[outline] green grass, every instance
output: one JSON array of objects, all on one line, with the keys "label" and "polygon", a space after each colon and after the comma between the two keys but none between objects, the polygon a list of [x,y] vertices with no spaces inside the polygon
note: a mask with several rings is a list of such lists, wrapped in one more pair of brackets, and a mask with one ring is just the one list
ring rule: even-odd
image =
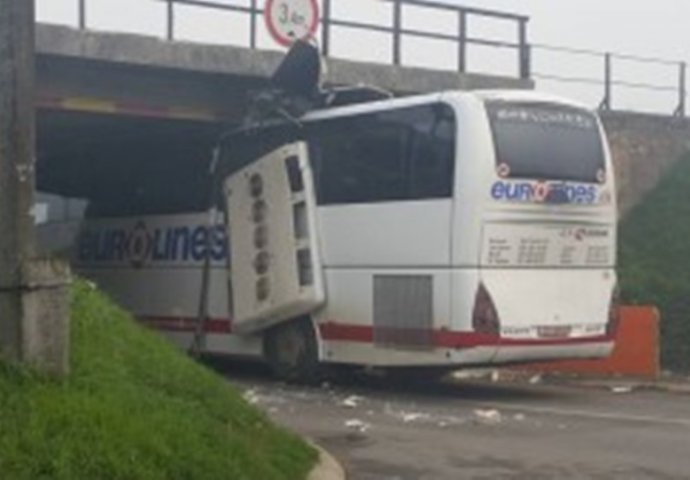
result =
[{"label": "green grass", "polygon": [[128,479],[261,479],[304,479],[315,459],[316,453],[295,436],[272,425],[265,416],[246,404],[236,390],[223,379],[189,359],[156,335],[136,325],[128,314],[114,305],[102,294],[80,281],[73,288],[71,376],[63,381],[51,380],[28,370],[0,363],[0,478],[5,479]]},{"label": "green grass", "polygon": [[665,368],[680,371],[690,371],[690,156],[678,162],[665,177],[654,191],[624,219],[620,226],[620,250],[619,267],[624,302],[636,304],[655,304],[660,308],[662,320],[661,325],[662,363]]}]

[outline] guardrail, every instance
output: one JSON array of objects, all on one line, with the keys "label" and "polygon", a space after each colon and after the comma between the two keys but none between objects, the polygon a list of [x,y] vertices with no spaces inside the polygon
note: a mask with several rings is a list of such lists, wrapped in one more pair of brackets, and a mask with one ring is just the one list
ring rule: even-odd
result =
[{"label": "guardrail", "polygon": [[[392,46],[391,64],[402,65],[402,44],[405,37],[450,41],[457,44],[457,71],[463,73],[468,72],[467,52],[468,46],[477,45],[513,50],[517,53],[518,69],[516,76],[522,79],[530,79],[530,48],[527,38],[527,29],[529,17],[505,12],[474,8],[468,8],[434,1],[416,0],[378,0],[382,3],[391,3],[391,16],[389,25],[340,19],[333,15],[333,4],[335,0],[321,0],[321,13],[320,46],[325,57],[330,56],[334,29],[343,28],[383,33],[389,35]],[[249,23],[249,37],[246,44],[250,48],[257,48],[257,41],[260,16],[264,15],[263,0],[250,0],[244,5],[228,3],[222,3],[218,0],[147,0],[166,3],[166,38],[171,41],[176,39],[176,6],[191,6],[245,14]],[[407,8],[419,8],[437,12],[441,10],[457,17],[457,34],[450,34],[407,28],[405,20]],[[468,26],[473,18],[485,18],[510,21],[515,25],[515,41],[507,41],[470,35]],[[88,29],[88,10],[89,0],[78,0],[78,28]]]},{"label": "guardrail", "polygon": [[[585,85],[596,86],[601,89],[601,100],[597,108],[603,111],[614,110],[614,101],[616,91],[625,89],[652,92],[663,92],[674,95],[678,101],[671,115],[678,117],[686,117],[686,108],[688,95],[686,85],[687,64],[683,61],[675,61],[661,58],[647,57],[623,53],[616,53],[541,44],[532,44],[534,52],[554,52],[560,54],[564,59],[570,56],[587,57],[597,62],[601,72],[601,76],[570,76],[560,73],[548,73],[540,71],[532,72],[532,78],[558,82]],[[640,66],[661,66],[666,68],[668,72],[677,78],[674,84],[668,83],[652,83],[635,80],[624,74],[616,75],[616,68],[617,62],[624,62],[636,64]]]},{"label": "guardrail", "polygon": [[[518,67],[515,77],[522,79],[546,80],[566,84],[577,84],[599,89],[600,98],[599,107],[603,111],[615,109],[619,91],[632,90],[647,92],[662,92],[675,97],[675,108],[670,112],[675,116],[685,118],[687,114],[686,62],[626,54],[533,43],[528,42],[529,16],[485,9],[463,7],[435,0],[371,0],[381,4],[390,4],[390,17],[386,22],[380,23],[339,18],[333,13],[336,2],[345,0],[318,0],[321,7],[320,30],[318,34],[321,50],[326,57],[331,57],[334,33],[339,29],[375,32],[387,35],[391,51],[390,62],[394,65],[403,65],[403,46],[406,39],[423,39],[450,42],[456,45],[457,57],[453,60],[457,71],[463,73],[470,71],[480,72],[482,68],[471,68],[468,64],[468,48],[474,45],[515,51]],[[179,8],[184,6],[244,14],[249,26],[249,33],[245,45],[250,48],[258,48],[260,21],[264,13],[264,0],[210,0],[141,0],[165,4],[165,37],[169,40],[176,40],[176,28]],[[424,30],[410,26],[408,14],[419,15],[420,10],[431,12],[444,12],[456,18],[457,31],[452,33]],[[638,77],[621,73],[618,68],[619,62],[632,62],[642,65],[660,65],[672,69],[674,80],[663,84],[639,81]],[[514,40],[510,41],[470,34],[470,25],[473,19],[494,19],[512,23]],[[591,58],[595,69],[588,69],[590,75],[564,74],[572,56]],[[532,63],[548,52],[560,54],[556,69],[551,71],[535,70]],[[78,5],[78,28],[88,29],[89,0],[74,0]]]}]

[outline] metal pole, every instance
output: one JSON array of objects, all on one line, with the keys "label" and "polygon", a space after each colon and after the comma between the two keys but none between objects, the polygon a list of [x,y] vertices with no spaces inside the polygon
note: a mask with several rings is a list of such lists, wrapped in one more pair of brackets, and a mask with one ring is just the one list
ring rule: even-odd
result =
[{"label": "metal pole", "polygon": [[79,0],[78,9],[78,19],[79,29],[82,30],[86,29],[86,0]]},{"label": "metal pole", "polygon": [[251,10],[250,17],[250,48],[255,49],[257,45],[257,0],[251,0],[250,5]]},{"label": "metal pole", "polygon": [[530,47],[527,40],[527,19],[521,19],[518,21],[519,37],[519,75],[521,79],[529,79],[531,75],[531,56]]},{"label": "metal pole", "polygon": [[459,15],[458,21],[459,29],[459,40],[458,61],[459,73],[466,73],[466,64],[467,42],[467,13],[463,8],[458,11]]},{"label": "metal pole", "polygon": [[401,65],[401,39],[402,17],[402,0],[394,0],[393,7],[393,65]]},{"label": "metal pole", "polygon": [[35,254],[33,218],[30,213],[33,206],[33,195],[35,143],[34,110],[34,0],[0,0],[0,346],[3,354],[14,360],[22,360],[23,317],[22,312],[22,268],[25,261]]},{"label": "metal pole", "polygon": [[605,53],[604,58],[604,97],[599,105],[599,109],[605,111],[609,111],[611,108],[612,97],[611,92],[612,68],[611,67],[611,53]]},{"label": "metal pole", "polygon": [[324,57],[328,57],[330,53],[330,39],[331,17],[331,0],[323,0],[322,32],[321,50]]},{"label": "metal pole", "polygon": [[174,0],[167,0],[167,40],[171,41],[174,40]]},{"label": "metal pole", "polygon": [[674,113],[674,115],[685,119],[686,111],[686,68],[687,66],[685,62],[681,62],[679,65],[679,88],[678,92],[679,94],[678,105]]}]

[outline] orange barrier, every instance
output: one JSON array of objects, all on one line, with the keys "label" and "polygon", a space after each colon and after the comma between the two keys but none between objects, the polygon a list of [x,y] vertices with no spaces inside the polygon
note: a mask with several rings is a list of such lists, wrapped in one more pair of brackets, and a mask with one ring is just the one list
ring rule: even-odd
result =
[{"label": "orange barrier", "polygon": [[588,360],[558,361],[534,364],[530,364],[526,369],[549,373],[558,373],[597,376],[628,376],[652,379],[658,378],[660,371],[659,338],[659,323],[660,319],[658,310],[652,306],[622,306],[620,312],[620,321],[615,341],[615,347],[610,357],[606,359]]}]

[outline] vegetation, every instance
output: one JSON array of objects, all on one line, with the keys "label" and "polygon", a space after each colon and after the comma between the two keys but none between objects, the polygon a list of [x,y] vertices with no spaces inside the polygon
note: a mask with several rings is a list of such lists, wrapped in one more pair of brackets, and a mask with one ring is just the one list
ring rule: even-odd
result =
[{"label": "vegetation", "polygon": [[72,375],[64,381],[51,380],[28,370],[0,363],[0,478],[5,479],[262,479],[305,479],[317,453],[295,436],[274,426],[261,414],[246,404],[235,389],[221,378],[190,360],[165,341],[135,324],[131,317],[86,283],[79,281],[73,289],[72,352]]},{"label": "vegetation", "polygon": [[661,312],[662,363],[665,368],[682,371],[690,371],[690,195],[690,156],[678,162],[655,190],[625,218],[620,227],[620,272],[623,298],[626,302],[636,304],[656,304]]}]

